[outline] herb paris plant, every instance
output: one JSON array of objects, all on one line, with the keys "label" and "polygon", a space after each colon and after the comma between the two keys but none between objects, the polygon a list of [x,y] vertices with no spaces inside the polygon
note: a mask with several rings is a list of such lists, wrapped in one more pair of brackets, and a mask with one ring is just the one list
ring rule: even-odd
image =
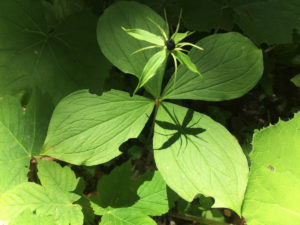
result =
[{"label": "herb paris plant", "polygon": [[[137,95],[130,97],[128,93],[122,91],[112,90],[100,96],[94,95],[85,90],[76,92],[68,96],[60,102],[56,108],[52,117],[44,147],[43,155],[48,155],[74,164],[91,166],[106,162],[120,155],[119,146],[128,139],[138,137],[155,106],[154,127],[154,134],[149,130],[150,135],[154,135],[153,140],[154,156],[156,165],[161,175],[168,185],[185,200],[190,201],[200,193],[215,198],[214,207],[223,207],[232,209],[240,215],[242,202],[248,178],[248,166],[247,161],[239,145],[231,134],[224,127],[205,115],[186,108],[164,101],[182,93],[188,98],[202,99],[206,100],[208,96],[216,101],[236,98],[244,94],[254,86],[262,74],[262,52],[245,37],[237,33],[218,34],[209,36],[200,41],[195,45],[203,47],[203,52],[193,47],[187,56],[176,49],[176,45],[187,33],[173,36],[175,48],[170,41],[165,46],[165,41],[169,40],[167,35],[163,40],[157,24],[168,33],[165,21],[157,14],[147,6],[134,2],[119,2],[107,8],[99,20],[98,27],[98,42],[103,53],[116,67],[125,73],[135,74],[142,81],[141,74],[151,71],[152,77],[143,85],[154,98],[149,98]],[[178,72],[174,74],[161,95],[161,84],[166,64],[153,59],[154,55],[167,54],[167,52],[176,54],[179,52],[192,60],[204,78],[199,79],[199,74],[192,71],[183,63],[178,67]],[[146,37],[164,50],[151,48],[132,55],[134,51],[148,47],[149,43],[139,40]],[[156,76],[153,75],[153,66],[149,66],[151,61],[157,64]],[[134,36],[139,36],[138,40],[122,30],[122,26]],[[159,38],[152,38],[155,34]],[[174,86],[175,75],[177,80]]]},{"label": "herb paris plant", "polygon": [[[175,33],[170,37],[168,37],[168,34],[164,31],[162,27],[149,17],[146,18],[157,27],[161,34],[161,36],[156,35],[148,31],[141,29],[127,29],[123,27],[121,28],[134,38],[148,42],[155,45],[152,45],[139,49],[131,54],[135,54],[149,49],[158,48],[162,48],[161,50],[152,56],[146,64],[140,77],[139,82],[134,92],[135,93],[140,88],[146,84],[157,72],[161,66],[163,66],[169,54],[172,56],[174,63],[175,69],[175,73],[174,84],[175,84],[177,73],[177,60],[183,65],[187,67],[191,71],[199,75],[200,79],[202,76],[195,65],[186,54],[182,53],[182,51],[189,52],[181,47],[187,46],[191,46],[203,51],[203,48],[188,42],[179,42],[181,41],[190,35],[194,33],[189,31],[182,33],[178,33],[180,25],[180,21],[182,14],[181,10]],[[167,32],[169,27],[167,20],[166,13],[165,13]]]}]

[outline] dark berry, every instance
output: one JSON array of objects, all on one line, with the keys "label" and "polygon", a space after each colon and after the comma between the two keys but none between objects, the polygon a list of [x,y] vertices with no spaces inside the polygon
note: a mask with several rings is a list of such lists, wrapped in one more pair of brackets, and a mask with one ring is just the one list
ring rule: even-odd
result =
[{"label": "dark berry", "polygon": [[169,39],[171,40],[167,40],[165,43],[166,46],[168,50],[174,50],[175,48],[175,43],[173,39]]}]

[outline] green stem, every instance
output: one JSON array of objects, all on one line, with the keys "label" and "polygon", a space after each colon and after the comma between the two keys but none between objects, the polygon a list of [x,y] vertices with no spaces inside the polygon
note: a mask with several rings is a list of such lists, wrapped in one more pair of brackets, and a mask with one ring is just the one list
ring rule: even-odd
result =
[{"label": "green stem", "polygon": [[145,146],[147,146],[147,145],[151,139],[152,135],[153,136],[155,121],[158,109],[160,103],[160,99],[156,98],[158,99],[155,99],[155,106],[153,120],[151,126],[150,131],[145,143]]}]

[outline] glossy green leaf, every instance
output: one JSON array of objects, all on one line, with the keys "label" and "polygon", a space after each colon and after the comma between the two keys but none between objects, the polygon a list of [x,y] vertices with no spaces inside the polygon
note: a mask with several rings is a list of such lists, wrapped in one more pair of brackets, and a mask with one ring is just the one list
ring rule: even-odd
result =
[{"label": "glossy green leaf", "polygon": [[213,207],[229,208],[240,214],[243,199],[248,177],[248,166],[246,158],[241,148],[236,140],[224,127],[207,116],[186,108],[169,103],[161,103],[157,114],[153,140],[155,161],[158,169],[168,185],[171,188],[181,197],[187,201],[191,201],[199,194],[213,197],[215,201]]},{"label": "glossy green leaf", "polygon": [[123,30],[133,37],[139,40],[142,40],[153,44],[158,45],[164,46],[164,41],[162,37],[154,34],[145,30],[141,29],[127,29],[123,27],[122,28]]},{"label": "glossy green leaf", "polygon": [[172,52],[174,53],[174,54],[180,63],[191,71],[199,75],[200,78],[202,78],[202,76],[198,70],[196,65],[192,62],[188,55],[185,54],[178,50],[176,50]]},{"label": "glossy green leaf", "polygon": [[21,183],[26,182],[28,179],[27,174],[29,170],[30,158],[34,155],[38,155],[40,152],[45,138],[52,109],[48,99],[39,92],[34,92],[28,105],[22,107],[20,101],[15,97],[8,96],[0,97],[0,195],[6,191]]},{"label": "glossy green leaf", "polygon": [[108,75],[108,70],[111,66],[103,56],[97,46],[97,41],[95,35],[95,29],[97,20],[96,16],[88,12],[77,14],[58,24],[53,27],[45,21],[46,9],[41,5],[41,1],[31,0],[1,0],[0,6],[0,95],[13,93],[14,94],[18,91],[32,87],[38,86],[44,92],[49,92],[55,103],[59,101],[62,97],[76,90],[84,88],[89,88],[96,92],[101,91],[104,78]]},{"label": "glossy green leaf", "polygon": [[250,40],[238,33],[228,33],[224,34],[217,34],[209,36],[199,41],[196,45],[200,46],[205,50],[192,49],[189,54],[191,61],[194,62],[200,72],[204,76],[201,80],[198,75],[190,71],[183,66],[179,66],[176,81],[174,88],[173,76],[167,85],[164,91],[163,96],[164,99],[189,99],[215,101],[227,100],[237,98],[248,92],[251,88],[252,89],[259,80],[263,72],[263,63],[262,52]]},{"label": "glossy green leaf", "polygon": [[[132,55],[133,52],[150,45],[149,43],[135,39],[122,30],[122,27],[129,29],[143,29],[156,35],[161,36],[159,29],[147,18],[150,18],[165,30],[166,30],[166,25],[164,20],[155,12],[147,6],[134,2],[125,2],[121,1],[112,5],[104,11],[99,20],[97,31],[98,42],[103,53],[109,60],[112,63],[119,69],[125,73],[132,74],[139,78],[142,74],[144,68],[149,59],[160,50],[158,49],[153,49],[145,51]],[[160,96],[161,84],[163,74],[159,74],[156,78],[151,80],[145,87],[150,93],[156,97]]]},{"label": "glossy green leaf", "polygon": [[149,80],[155,76],[160,68],[164,66],[168,55],[167,50],[163,49],[151,57],[145,66],[142,74],[140,78],[139,83],[136,89],[136,91],[140,88],[144,86]]},{"label": "glossy green leaf", "polygon": [[249,225],[274,224],[279,225],[296,224],[300,224],[300,168],[299,164],[300,148],[300,113],[296,113],[294,118],[286,122],[280,121],[276,124],[255,132],[253,138],[253,150],[250,156],[252,164],[250,170],[250,174],[242,212]]},{"label": "glossy green leaf", "polygon": [[300,87],[300,74],[298,74],[294,76],[291,80],[297,87]]},{"label": "glossy green leaf", "polygon": [[105,93],[101,96],[94,95],[85,90],[81,90],[68,96],[61,101],[56,108],[51,119],[44,147],[43,154],[77,165],[94,165],[106,162],[122,154],[118,149],[121,144],[130,138],[136,138],[144,127],[153,109],[154,101],[143,97],[138,96],[130,97],[128,93],[114,90]]},{"label": "glossy green leaf", "polygon": [[121,209],[111,209],[108,213],[103,216],[102,215],[101,221],[98,225],[109,225],[113,224],[120,225],[156,225],[156,222],[148,216],[132,209],[125,209],[119,208]]},{"label": "glossy green leaf", "polygon": [[234,9],[237,14],[235,21],[239,25],[246,35],[259,44],[263,43],[272,44],[278,44],[291,43],[293,40],[293,33],[296,28],[300,32],[300,22],[299,18],[300,12],[300,2],[297,0],[290,0],[286,1],[276,0],[267,0],[263,1],[237,1],[238,5],[234,4]]},{"label": "glossy green leaf", "polygon": [[[38,174],[40,179],[44,184],[43,186],[30,182],[23,183],[1,195],[0,200],[0,219],[9,221],[26,211],[30,210],[32,214],[41,215],[49,215],[55,217],[56,224],[67,225],[82,225],[83,221],[83,215],[81,211],[81,206],[72,203],[76,201],[80,198],[80,196],[70,192],[75,189],[78,181],[73,179],[74,173],[65,169],[53,162],[44,162],[38,165],[38,169],[43,170],[49,170],[47,173],[43,172]],[[54,178],[48,174],[56,174],[59,170],[60,175],[59,179],[55,177],[56,181],[49,181]],[[57,182],[61,183],[59,188],[52,185]],[[65,187],[65,190],[64,190],[60,187]]]}]

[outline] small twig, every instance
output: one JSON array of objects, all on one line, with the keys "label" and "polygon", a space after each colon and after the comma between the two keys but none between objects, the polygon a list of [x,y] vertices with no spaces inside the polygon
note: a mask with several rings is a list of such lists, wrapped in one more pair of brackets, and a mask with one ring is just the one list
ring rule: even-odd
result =
[{"label": "small twig", "polygon": [[272,45],[274,46],[271,46],[264,50],[265,53],[267,53],[273,50],[276,46],[277,45]]},{"label": "small twig", "polygon": [[185,215],[171,214],[171,218],[172,217],[185,220],[190,221],[196,221],[202,223],[204,223],[208,225],[230,225],[230,224],[223,222],[214,221],[206,219],[203,218],[190,215]]}]

